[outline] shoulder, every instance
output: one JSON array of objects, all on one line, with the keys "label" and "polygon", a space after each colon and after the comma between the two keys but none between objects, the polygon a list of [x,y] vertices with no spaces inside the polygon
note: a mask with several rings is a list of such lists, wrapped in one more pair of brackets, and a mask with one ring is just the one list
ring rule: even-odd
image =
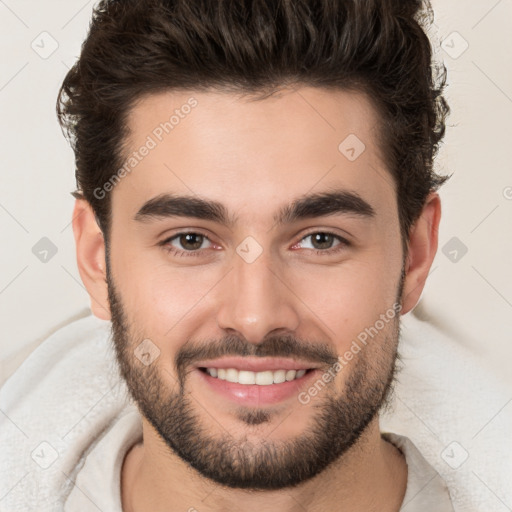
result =
[{"label": "shoulder", "polygon": [[391,443],[395,446],[403,453],[406,460],[408,472],[406,492],[401,507],[400,512],[428,512],[431,510],[435,510],[439,512],[453,512],[453,506],[448,488],[444,480],[435,469],[431,466],[411,440],[406,436],[384,431],[381,435],[385,440]]},{"label": "shoulder", "polygon": [[0,449],[2,456],[0,463],[0,496],[5,496],[3,504],[13,510],[24,510],[29,503],[39,510],[45,510],[40,504],[48,504],[48,510],[54,510],[72,486],[73,473],[85,454],[129,402],[127,391],[119,375],[110,337],[110,322],[101,321],[92,315],[61,328],[37,347],[0,389]]}]

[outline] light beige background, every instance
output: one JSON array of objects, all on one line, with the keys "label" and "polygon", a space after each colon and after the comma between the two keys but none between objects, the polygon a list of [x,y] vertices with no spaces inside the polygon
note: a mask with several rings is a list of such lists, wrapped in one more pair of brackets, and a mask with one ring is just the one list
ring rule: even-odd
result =
[{"label": "light beige background", "polygon": [[[436,16],[431,35],[437,45],[436,58],[446,63],[449,82],[447,96],[452,109],[444,145],[438,160],[438,168],[443,174],[455,173],[442,190],[443,216],[440,233],[440,248],[417,311],[478,355],[482,363],[512,385],[512,373],[509,368],[512,357],[512,61],[512,0],[442,1],[433,2]],[[72,320],[89,313],[89,301],[76,267],[72,232],[70,224],[73,202],[70,192],[75,189],[73,153],[61,133],[55,116],[55,103],[58,89],[68,69],[76,59],[89,22],[93,1],[76,0],[56,1],[0,0],[0,32],[2,57],[0,71],[0,118],[2,167],[0,173],[0,222],[2,237],[0,256],[0,309],[2,330],[0,352],[0,382],[7,378],[31,351],[52,332]],[[32,248],[43,237],[49,238],[59,251],[44,264],[33,254]],[[52,44],[59,47],[48,57]],[[461,243],[468,249],[462,257]]]}]

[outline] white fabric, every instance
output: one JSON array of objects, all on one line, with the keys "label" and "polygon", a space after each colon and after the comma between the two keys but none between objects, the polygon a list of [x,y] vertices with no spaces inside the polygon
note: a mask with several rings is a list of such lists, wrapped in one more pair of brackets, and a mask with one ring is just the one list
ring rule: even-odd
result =
[{"label": "white fabric", "polygon": [[382,433],[382,437],[389,441],[399,448],[405,457],[408,468],[407,486],[405,495],[399,512],[431,512],[435,510],[437,512],[453,512],[453,507],[449,491],[446,484],[435,470],[426,460],[419,451],[412,441],[405,436],[391,433]]},{"label": "white fabric", "polygon": [[[80,471],[86,462],[93,465],[95,449],[115,436],[109,428],[126,428],[125,444],[119,446],[118,458],[137,435],[137,423],[132,423],[134,410],[124,384],[119,377],[109,338],[111,324],[90,316],[62,328],[39,346],[0,390],[0,510],[20,512],[30,510],[41,512],[64,510],[64,503],[76,484],[80,486]],[[428,324],[408,314],[402,321],[403,331],[400,352],[405,365],[396,388],[396,411],[382,418],[382,430],[407,437],[446,482],[452,498],[455,512],[499,512],[511,506],[510,483],[512,472],[510,434],[511,430],[509,395],[457,345]],[[109,489],[114,492],[119,479],[97,460],[96,465]],[[461,460],[461,449],[469,451],[469,458],[457,469],[452,469],[441,455],[452,464]],[[113,457],[108,463],[113,468],[121,459]],[[94,489],[83,489],[93,496]]]},{"label": "white fabric", "polygon": [[64,512],[80,512],[95,511],[122,512],[121,501],[121,490],[120,485],[122,464],[127,451],[135,444],[142,439],[142,425],[139,413],[135,406],[130,406],[125,413],[99,441],[96,447],[87,457],[84,464],[75,481],[76,485],[72,490],[65,504]]}]

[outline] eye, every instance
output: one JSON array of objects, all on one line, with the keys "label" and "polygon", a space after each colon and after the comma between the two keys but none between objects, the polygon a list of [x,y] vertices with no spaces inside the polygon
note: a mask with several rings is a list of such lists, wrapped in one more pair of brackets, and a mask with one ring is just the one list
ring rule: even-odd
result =
[{"label": "eye", "polygon": [[[320,231],[311,233],[302,238],[300,242],[294,246],[301,245],[303,241],[310,239],[309,247],[304,247],[313,250],[318,254],[323,253],[331,254],[341,250],[351,244],[348,241],[342,237],[333,233],[324,231]],[[338,244],[334,244],[337,240]]]},{"label": "eye", "polygon": [[[168,252],[176,256],[185,257],[202,255],[205,249],[214,247],[208,236],[202,233],[189,231],[178,233],[167,239],[159,243]],[[342,237],[333,233],[325,231],[317,231],[309,234],[302,238],[300,242],[291,248],[304,248],[313,250],[316,254],[329,255],[335,253],[351,245],[348,241]],[[309,247],[302,242],[310,239]],[[205,247],[205,241],[209,244]]]},{"label": "eye", "polygon": [[[211,247],[211,242],[207,236],[201,233],[195,232],[181,232],[167,239],[160,243],[167,251],[178,256],[195,256],[201,253],[204,248]],[[202,247],[205,241],[209,242],[210,246]]]}]

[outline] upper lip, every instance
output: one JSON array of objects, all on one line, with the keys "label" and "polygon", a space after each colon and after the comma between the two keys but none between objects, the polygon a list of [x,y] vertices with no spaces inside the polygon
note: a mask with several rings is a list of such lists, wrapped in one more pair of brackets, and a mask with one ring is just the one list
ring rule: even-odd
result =
[{"label": "upper lip", "polygon": [[199,362],[196,366],[198,368],[221,368],[225,369],[232,368],[239,370],[258,372],[265,371],[274,371],[282,369],[287,370],[313,369],[319,366],[315,364],[286,358],[265,357],[224,357],[219,359],[207,360]]}]

